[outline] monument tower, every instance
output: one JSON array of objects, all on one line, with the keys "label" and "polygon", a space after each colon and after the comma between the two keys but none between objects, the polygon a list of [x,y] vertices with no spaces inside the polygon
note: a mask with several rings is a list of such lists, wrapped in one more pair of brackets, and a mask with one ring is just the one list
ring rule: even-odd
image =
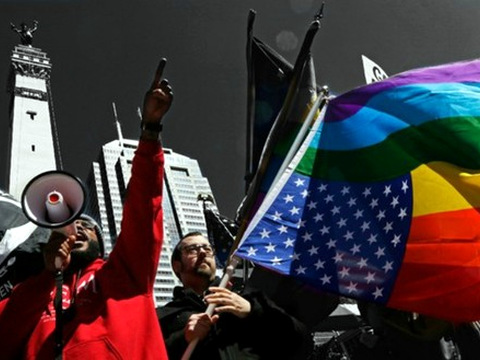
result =
[{"label": "monument tower", "polygon": [[26,24],[22,23],[20,29],[11,23],[12,30],[19,34],[21,41],[20,45],[15,46],[11,56],[11,66],[8,84],[8,91],[11,96],[9,110],[9,139],[6,187],[9,193],[19,200],[26,185],[33,177],[43,172],[61,168],[61,162],[50,85],[50,74],[52,66],[46,53],[40,49],[32,46],[33,34],[36,30],[38,24],[35,20],[33,28],[29,28]]}]

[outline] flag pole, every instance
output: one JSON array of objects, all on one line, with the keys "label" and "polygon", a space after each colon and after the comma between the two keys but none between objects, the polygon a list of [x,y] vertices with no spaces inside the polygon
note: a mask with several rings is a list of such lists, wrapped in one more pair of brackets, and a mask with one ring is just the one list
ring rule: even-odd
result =
[{"label": "flag pole", "polygon": [[247,118],[246,141],[246,156],[245,185],[245,192],[247,192],[250,183],[252,179],[253,163],[252,165],[253,153],[253,124],[255,112],[255,85],[254,72],[252,58],[253,27],[256,13],[253,9],[250,9],[248,17],[246,53],[247,67]]},{"label": "flag pole", "polygon": [[[285,102],[286,106],[282,107],[279,117],[282,116],[284,120],[290,112],[296,94],[298,90],[298,84],[305,67],[310,52],[310,48],[314,37],[320,26],[320,22],[317,17],[309,27],[293,70],[293,78],[288,90]],[[247,33],[247,58],[248,80],[247,111],[247,172],[246,176],[250,177],[251,165],[252,124],[254,112],[254,85],[253,70],[251,62],[252,36],[252,31],[255,15],[255,11],[251,10],[249,14]],[[236,268],[240,261],[239,258],[233,255],[246,228],[248,219],[244,217],[231,249],[229,262],[221,280],[219,286],[225,288],[233,275]],[[304,125],[307,131],[310,123],[314,118],[319,106],[325,104],[320,100],[327,98],[322,92],[311,108]],[[193,352],[200,339],[194,338],[188,345],[181,359],[182,360],[188,360]],[[210,304],[207,308],[206,313],[211,316],[215,308],[215,304]]]},{"label": "flag pole", "polygon": [[[328,100],[328,87],[324,86],[312,106],[302,127],[302,129],[305,127],[304,133],[308,131],[312,122],[316,119],[315,114],[324,107]],[[305,134],[300,134],[300,131],[299,133],[294,141],[294,144],[298,144],[295,151],[291,151],[286,155],[289,157],[288,162],[286,158],[282,164],[281,168],[278,172],[267,193],[266,198],[270,191],[274,186],[284,172],[295,155],[296,151],[303,141],[305,137]],[[235,238],[230,253],[231,257],[233,253],[237,248],[239,243],[245,232],[249,223],[249,219],[246,217],[244,217],[241,222]]]},{"label": "flag pole", "polygon": [[322,2],[322,4],[319,10],[315,15],[314,18],[315,20],[319,20],[323,18],[324,16],[325,2]]},{"label": "flag pole", "polygon": [[[226,266],[225,272],[220,282],[219,287],[226,288],[227,285],[234,273],[235,269],[238,264],[240,260],[238,257],[232,256],[227,267]],[[182,356],[181,360],[188,360],[193,352],[200,339],[196,338],[189,343],[187,348]],[[213,315],[213,312],[216,306],[215,304],[209,304],[207,308],[206,312],[209,316]]]},{"label": "flag pole", "polygon": [[[219,286],[225,288],[233,275],[236,268],[241,259],[234,255],[233,254],[237,248],[239,244],[241,239],[247,228],[248,224],[248,219],[244,218],[242,222],[237,233],[233,244],[231,248],[228,266],[226,267],[225,272]],[[326,89],[328,89],[325,86],[322,91],[319,95],[317,99],[314,103],[310,111],[306,120],[311,120],[316,119],[315,114],[317,110],[322,108],[326,104],[328,100]],[[189,359],[199,340],[198,338],[191,341],[188,346],[181,359],[182,360],[189,360]],[[215,304],[210,304],[207,308],[206,313],[211,316],[215,308]],[[273,182],[271,188],[273,188]]]},{"label": "flag pole", "polygon": [[[259,219],[257,216],[258,213],[263,211],[267,209],[272,203],[268,201],[271,197],[271,194],[278,190],[277,187],[285,185],[282,181],[283,176],[287,173],[290,166],[291,162],[295,161],[295,157],[297,157],[302,150],[302,147],[305,146],[305,141],[309,134],[307,134],[299,148],[298,148],[296,153],[294,153],[289,163],[286,163],[283,171],[279,174],[278,179],[275,179],[277,183],[272,183],[265,197],[253,217],[249,220],[245,219],[238,231],[239,237],[235,239],[234,245],[232,247],[232,255],[236,248],[240,245],[241,241],[249,227],[253,224],[253,228],[257,224]],[[316,100],[320,100],[320,117],[316,117],[309,131],[317,131],[318,128],[323,120],[322,113],[325,114],[325,105],[329,102],[329,97],[323,98],[323,96]],[[245,235],[248,236],[249,234]]]},{"label": "flag pole", "polygon": [[328,86],[323,86],[319,95],[315,101],[304,122],[289,150],[270,187],[271,188],[275,185],[286,169],[301,145],[312,123],[316,117],[317,111],[322,109],[328,99],[329,91]]},{"label": "flag pole", "polygon": [[250,184],[246,195],[237,213],[237,219],[241,219],[246,218],[253,205],[254,201],[252,194],[257,194],[263,177],[264,177],[266,169],[265,163],[267,163],[272,155],[273,149],[268,147],[270,139],[275,137],[281,130],[292,109],[295,97],[298,92],[298,87],[306,64],[309,59],[311,46],[314,38],[320,26],[320,21],[317,19],[312,22],[309,27],[306,34],[296,61],[294,66],[292,78],[282,107],[273,125],[266,143],[267,144],[262,153],[261,159],[256,173]]},{"label": "flag pole", "polygon": [[[226,288],[235,271],[236,268],[240,260],[238,257],[230,257],[227,267],[225,269],[224,274],[218,286],[224,288]],[[188,360],[193,352],[199,340],[198,338],[194,338],[188,345],[183,355],[182,356],[181,360]],[[213,197],[209,194],[199,194],[197,198],[198,200],[203,202],[204,217],[206,212],[206,202],[209,201],[214,203]],[[206,310],[206,314],[212,316],[216,305],[210,303]],[[229,234],[231,235],[230,230],[226,229]],[[223,224],[219,218],[218,222]]]},{"label": "flag pole", "polygon": [[[323,87],[322,90],[313,104],[294,142],[275,179],[271,186],[272,189],[278,178],[284,171],[295,154],[297,149],[303,141],[306,133],[315,117],[317,111],[324,106],[328,98],[328,87]],[[244,219],[235,238],[234,243],[232,246],[230,260],[219,285],[217,286],[225,288],[233,275],[236,268],[240,261],[238,257],[232,255],[238,246],[239,242],[245,231],[248,224],[247,219]],[[182,360],[189,360],[199,340],[198,338],[194,338],[188,345],[181,359]],[[216,305],[211,303],[207,308],[206,313],[210,316],[212,315]]]}]

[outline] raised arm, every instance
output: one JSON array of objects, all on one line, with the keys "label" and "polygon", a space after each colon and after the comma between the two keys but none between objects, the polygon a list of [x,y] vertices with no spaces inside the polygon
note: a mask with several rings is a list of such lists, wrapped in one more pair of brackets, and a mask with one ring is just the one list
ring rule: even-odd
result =
[{"label": "raised arm", "polygon": [[163,151],[159,139],[162,119],[170,107],[173,99],[173,93],[168,81],[161,77],[167,60],[162,59],[159,64],[152,84],[145,95],[142,114],[141,133],[139,144],[132,163],[132,173],[129,182],[124,205],[121,231],[107,264],[104,269],[106,281],[113,276],[118,280],[119,292],[124,296],[150,293],[153,288],[160,251],[163,241],[163,219],[162,198],[164,166]]},{"label": "raised arm", "polygon": [[154,79],[149,90],[145,93],[142,115],[142,119],[141,126],[142,130],[141,137],[142,140],[156,140],[158,137],[162,129],[162,120],[164,116],[169,109],[173,100],[173,94],[172,89],[167,80],[162,78],[164,68],[166,64],[166,59],[162,58],[157,68]]},{"label": "raised arm", "polygon": [[15,24],[11,23],[10,22],[10,26],[12,30],[18,33],[22,32],[20,30],[20,29],[17,28]]}]

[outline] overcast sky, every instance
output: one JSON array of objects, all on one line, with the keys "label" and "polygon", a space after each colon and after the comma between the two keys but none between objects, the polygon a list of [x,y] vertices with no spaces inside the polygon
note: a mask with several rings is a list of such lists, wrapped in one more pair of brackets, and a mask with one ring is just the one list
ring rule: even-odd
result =
[{"label": "overcast sky", "polygon": [[[31,25],[34,18],[40,22],[32,45],[47,52],[52,62],[51,85],[64,169],[85,180],[92,161],[96,160],[101,145],[117,138],[111,102],[115,102],[125,138],[137,139],[139,133],[137,111],[160,58],[165,56],[168,61],[165,74],[174,88],[175,99],[164,125],[164,145],[176,152],[197,159],[204,175],[208,178],[221,212],[227,216],[233,216],[244,195],[246,108],[246,69],[245,50],[248,9],[257,11],[253,34],[269,44],[293,64],[308,26],[321,5],[321,1],[297,0],[38,0],[0,0],[0,88],[6,89],[11,51],[19,42],[19,36],[10,30],[10,21],[18,26],[24,21]],[[318,86],[328,85],[333,93],[340,93],[365,83],[360,55],[365,55],[377,63],[390,75],[414,68],[479,57],[480,50],[480,2],[476,0],[326,0],[325,15],[312,47]],[[8,130],[8,101],[10,96],[3,90],[0,95],[0,187],[4,187]]]}]

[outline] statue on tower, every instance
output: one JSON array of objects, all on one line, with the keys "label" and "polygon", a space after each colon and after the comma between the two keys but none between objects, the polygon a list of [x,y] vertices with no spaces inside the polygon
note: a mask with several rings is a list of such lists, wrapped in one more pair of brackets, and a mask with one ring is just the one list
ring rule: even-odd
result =
[{"label": "statue on tower", "polygon": [[21,39],[21,44],[23,45],[32,46],[33,34],[37,29],[38,25],[38,21],[34,19],[33,23],[33,27],[29,28],[25,22],[22,22],[19,29],[12,23],[10,23],[11,29],[19,34]]}]

